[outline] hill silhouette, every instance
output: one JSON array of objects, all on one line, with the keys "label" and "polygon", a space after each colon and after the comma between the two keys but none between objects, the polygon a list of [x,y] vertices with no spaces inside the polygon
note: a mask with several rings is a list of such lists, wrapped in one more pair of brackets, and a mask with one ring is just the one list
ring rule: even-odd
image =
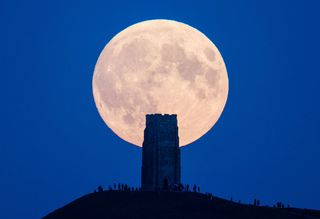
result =
[{"label": "hill silhouette", "polygon": [[47,215],[42,219],[106,219],[110,218],[115,219],[119,218],[142,219],[158,219],[162,218],[169,219],[184,219],[199,218],[204,219],[208,218],[227,219],[295,219],[320,218],[320,211],[303,209],[289,208],[276,208],[263,206],[259,207],[251,205],[241,204],[215,197],[211,198],[204,194],[189,192],[152,192],[130,191],[103,191],[93,193],[86,195]]}]

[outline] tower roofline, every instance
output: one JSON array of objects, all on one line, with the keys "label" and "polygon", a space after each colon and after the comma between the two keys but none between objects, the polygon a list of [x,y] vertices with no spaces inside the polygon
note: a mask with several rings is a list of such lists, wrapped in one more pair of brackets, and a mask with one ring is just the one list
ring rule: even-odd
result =
[{"label": "tower roofline", "polygon": [[164,114],[156,113],[154,114],[146,114],[146,117],[153,117],[158,116],[161,117],[159,116],[166,117],[177,117],[177,114]]}]

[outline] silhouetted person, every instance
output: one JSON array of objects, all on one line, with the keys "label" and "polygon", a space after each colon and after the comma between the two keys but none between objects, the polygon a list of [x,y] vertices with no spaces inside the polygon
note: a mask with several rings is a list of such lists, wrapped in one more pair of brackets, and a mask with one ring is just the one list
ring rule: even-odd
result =
[{"label": "silhouetted person", "polygon": [[121,187],[120,183],[118,183],[118,189],[120,192]]},{"label": "silhouetted person", "polygon": [[258,200],[254,199],[254,204],[252,205],[256,206],[257,205],[257,201]]},{"label": "silhouetted person", "polygon": [[196,192],[197,187],[194,183],[193,190],[193,192]]},{"label": "silhouetted person", "polygon": [[198,193],[200,193],[200,186],[198,186]]},{"label": "silhouetted person", "polygon": [[259,208],[260,204],[260,201],[258,199],[257,201],[257,205]]},{"label": "silhouetted person", "polygon": [[103,192],[103,188],[100,184],[100,186],[98,186],[98,192]]},{"label": "silhouetted person", "polygon": [[189,185],[187,183],[186,188],[187,193],[189,190]]},{"label": "silhouetted person", "polygon": [[169,189],[169,186],[168,179],[164,179],[163,184],[163,188],[165,191]]}]

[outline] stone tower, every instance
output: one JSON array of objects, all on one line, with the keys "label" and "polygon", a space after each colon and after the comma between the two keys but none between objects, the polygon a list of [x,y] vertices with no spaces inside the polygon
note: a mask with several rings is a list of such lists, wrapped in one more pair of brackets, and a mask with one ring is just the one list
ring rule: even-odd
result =
[{"label": "stone tower", "polygon": [[176,184],[180,184],[180,153],[178,132],[177,119],[177,115],[168,115],[154,114],[152,115],[146,115],[146,127],[144,131],[144,139],[142,151],[142,176],[141,180],[142,184],[142,190],[146,191],[162,189],[163,190],[170,189]]}]

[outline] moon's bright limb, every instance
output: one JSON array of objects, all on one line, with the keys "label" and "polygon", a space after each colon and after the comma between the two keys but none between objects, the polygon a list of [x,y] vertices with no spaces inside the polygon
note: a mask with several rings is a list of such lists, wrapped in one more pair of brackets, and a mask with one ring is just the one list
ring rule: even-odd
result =
[{"label": "moon's bright limb", "polygon": [[145,115],[154,113],[169,114],[177,114],[179,131],[180,146],[184,146],[198,139],[212,128],[220,116],[226,103],[228,92],[228,80],[227,71],[222,57],[215,45],[203,34],[196,29],[182,23],[170,20],[150,20],[135,24],[125,29],[115,36],[105,47],[101,53],[95,67],[93,79],[93,93],[96,105],[101,116],[106,124],[120,137],[126,141],[138,146],[142,146],[145,124]]}]

